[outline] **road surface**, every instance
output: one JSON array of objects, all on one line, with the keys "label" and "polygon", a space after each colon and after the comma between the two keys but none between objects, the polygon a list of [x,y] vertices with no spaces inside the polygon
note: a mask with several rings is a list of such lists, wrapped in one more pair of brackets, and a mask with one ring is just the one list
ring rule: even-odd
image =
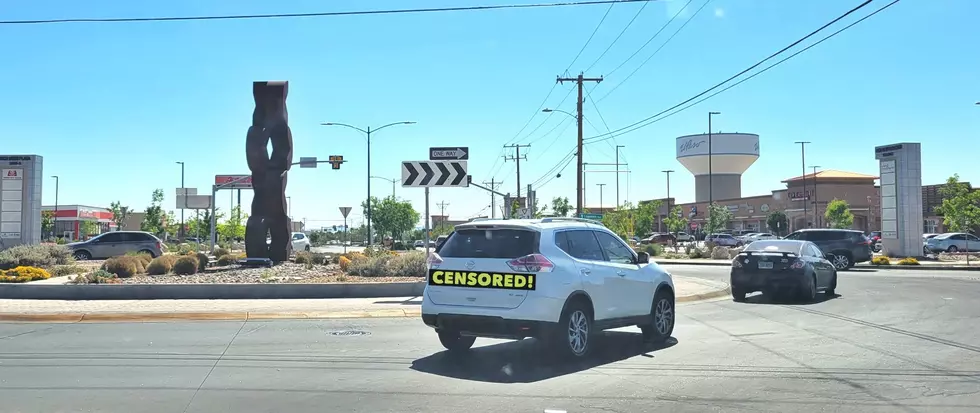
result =
[{"label": "road surface", "polygon": [[651,411],[690,412],[976,412],[980,402],[980,304],[980,281],[977,277],[855,271],[842,277],[837,296],[814,304],[771,303],[760,296],[750,297],[749,303],[735,303],[728,299],[680,305],[674,339],[664,349],[644,346],[635,327],[605,333],[600,353],[583,363],[556,363],[544,355],[534,340],[514,342],[480,339],[470,358],[456,360],[444,353],[433,332],[414,318],[381,319],[85,324],[0,324],[0,411],[213,412],[547,412],[628,412]]}]

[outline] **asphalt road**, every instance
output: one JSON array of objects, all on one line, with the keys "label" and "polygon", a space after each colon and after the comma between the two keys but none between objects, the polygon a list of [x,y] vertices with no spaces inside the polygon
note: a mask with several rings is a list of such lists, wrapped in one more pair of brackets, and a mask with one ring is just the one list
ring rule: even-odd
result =
[{"label": "asphalt road", "polygon": [[458,359],[445,355],[433,332],[414,319],[385,319],[117,324],[0,324],[0,411],[22,412],[91,411],[120,412],[500,412],[627,412],[650,411],[691,412],[976,412],[980,402],[980,304],[980,280],[966,276],[851,272],[841,279],[837,296],[814,304],[772,303],[757,295],[744,304],[723,300],[679,305],[674,339],[664,349],[645,346],[634,328],[607,332],[601,339],[601,352],[583,363],[556,363],[532,340],[514,342],[480,339],[470,358]]}]

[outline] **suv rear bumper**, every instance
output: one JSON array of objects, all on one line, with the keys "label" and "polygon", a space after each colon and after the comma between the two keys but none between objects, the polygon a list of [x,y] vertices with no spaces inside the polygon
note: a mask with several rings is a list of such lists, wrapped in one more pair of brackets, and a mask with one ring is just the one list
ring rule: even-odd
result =
[{"label": "suv rear bumper", "polygon": [[541,321],[509,319],[496,316],[453,314],[422,314],[422,319],[425,324],[438,330],[457,331],[464,335],[508,339],[520,339],[530,337],[539,337],[548,332],[555,330],[557,323]]}]

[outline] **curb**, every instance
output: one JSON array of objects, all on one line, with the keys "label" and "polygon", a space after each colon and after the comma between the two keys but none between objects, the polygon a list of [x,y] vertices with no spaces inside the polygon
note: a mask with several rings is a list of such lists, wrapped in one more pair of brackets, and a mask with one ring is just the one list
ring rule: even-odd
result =
[{"label": "curb", "polygon": [[193,299],[314,299],[337,298],[373,298],[418,296],[422,295],[426,282],[380,283],[293,284],[129,284],[85,285],[0,284],[0,299],[77,300],[144,300],[163,299],[170,300]]},{"label": "curb", "polygon": [[[980,266],[970,266],[970,267],[959,265],[887,265],[880,266],[863,264],[859,264],[853,267],[859,269],[896,270],[909,270],[932,271],[980,271]],[[706,261],[693,261],[689,262],[685,261],[681,262],[677,261],[656,261],[657,264],[663,266],[681,265],[696,266],[712,266],[727,267],[732,264],[728,261],[720,262],[704,260]]]}]

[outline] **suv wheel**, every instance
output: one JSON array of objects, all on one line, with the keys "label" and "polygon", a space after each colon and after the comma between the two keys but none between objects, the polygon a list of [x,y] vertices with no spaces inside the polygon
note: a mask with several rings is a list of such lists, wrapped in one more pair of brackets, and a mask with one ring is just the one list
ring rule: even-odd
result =
[{"label": "suv wheel", "polygon": [[475,342],[476,337],[470,336],[463,336],[457,331],[442,330],[438,332],[438,336],[441,343],[450,353],[457,353],[464,352],[470,349]]},{"label": "suv wheel", "polygon": [[651,324],[640,326],[642,332],[645,339],[658,344],[665,342],[671,336],[674,325],[675,316],[674,301],[672,297],[662,290],[657,292],[654,298],[651,313]]},{"label": "suv wheel", "polygon": [[306,245],[304,249],[304,250],[308,252],[311,251],[311,247],[310,245]]},{"label": "suv wheel", "polygon": [[583,358],[588,355],[592,347],[591,339],[593,336],[593,322],[590,309],[585,305],[581,303],[571,302],[562,315],[553,342],[559,346],[563,354],[577,358]]},{"label": "suv wheel", "polygon": [[78,251],[74,251],[73,256],[76,260],[82,261],[91,259],[92,257],[90,253],[86,251],[82,250]]},{"label": "suv wheel", "polygon": [[144,249],[139,251],[139,254],[146,254],[150,256],[152,258],[156,258],[156,256],[152,251],[147,249]]},{"label": "suv wheel", "polygon": [[836,252],[832,253],[832,257],[831,262],[837,270],[845,270],[851,268],[852,264],[850,257],[844,253]]}]

